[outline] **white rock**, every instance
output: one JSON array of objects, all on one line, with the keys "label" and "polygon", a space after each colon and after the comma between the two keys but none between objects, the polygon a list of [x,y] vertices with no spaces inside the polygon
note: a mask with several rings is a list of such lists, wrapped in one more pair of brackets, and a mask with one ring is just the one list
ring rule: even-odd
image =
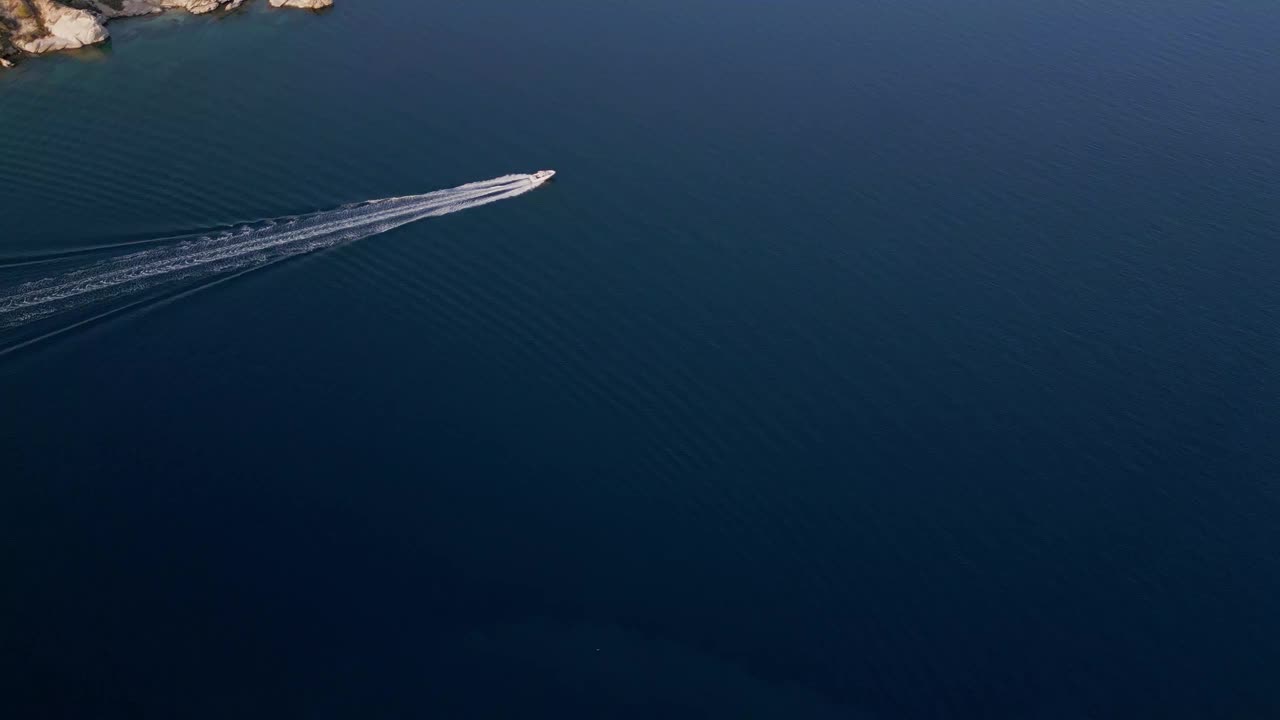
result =
[{"label": "white rock", "polygon": [[173,7],[183,8],[193,14],[203,14],[216,10],[221,3],[220,0],[177,0],[173,2],[166,2],[166,6]]},{"label": "white rock", "polygon": [[48,0],[36,0],[34,5],[48,32],[46,36],[24,42],[15,43],[23,50],[34,54],[58,50],[79,48],[106,40],[109,36],[106,29],[95,15],[86,11],[71,8],[53,3]]},{"label": "white rock", "polygon": [[159,5],[163,8],[185,9],[193,14],[203,14],[217,10],[220,6],[227,5],[229,9],[238,6],[244,0],[159,0]]},{"label": "white rock", "polygon": [[305,9],[319,9],[332,6],[334,0],[269,0],[272,7],[289,7]]},{"label": "white rock", "polygon": [[168,9],[176,9],[185,10],[194,14],[202,14],[214,11],[222,7],[228,11],[240,6],[245,0],[121,0],[122,9],[117,10],[103,0],[93,0],[94,5],[102,15],[108,18],[128,17],[158,13]]},{"label": "white rock", "polygon": [[[91,0],[86,3],[95,13],[62,5],[63,0],[30,0],[37,18],[15,19],[11,9],[9,21],[18,24],[12,35],[28,38],[24,40],[13,39],[13,44],[22,50],[33,54],[79,48],[106,40],[109,35],[102,21],[115,18],[154,14],[170,9],[183,9],[197,15],[221,9],[229,11],[240,7],[246,0],[124,0],[109,3],[105,0]],[[319,9],[332,6],[335,0],[268,0],[273,7],[290,7],[308,9]],[[0,0],[0,8],[8,8],[13,0]],[[47,32],[43,35],[31,38],[42,29]]]}]

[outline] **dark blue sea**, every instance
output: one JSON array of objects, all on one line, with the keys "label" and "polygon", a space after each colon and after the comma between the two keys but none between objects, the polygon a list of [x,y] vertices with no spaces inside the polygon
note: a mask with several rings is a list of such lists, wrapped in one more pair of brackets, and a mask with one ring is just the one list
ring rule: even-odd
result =
[{"label": "dark blue sea", "polygon": [[0,69],[0,311],[52,278],[93,294],[105,262],[145,249],[190,253],[190,242],[320,211],[553,167],[558,181],[526,194],[244,268],[207,264],[170,286],[131,279],[71,311],[0,330],[0,717],[8,719],[789,718],[1022,720],[1280,718],[1280,11],[1257,0],[596,0],[340,0],[331,12],[270,11],[261,1],[230,15],[118,21],[110,45]]}]

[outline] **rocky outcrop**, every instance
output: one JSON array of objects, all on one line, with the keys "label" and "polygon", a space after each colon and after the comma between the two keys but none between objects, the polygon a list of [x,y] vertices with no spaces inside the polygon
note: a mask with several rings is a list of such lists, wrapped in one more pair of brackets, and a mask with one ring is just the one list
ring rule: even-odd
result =
[{"label": "rocky outcrop", "polygon": [[[155,14],[171,9],[180,9],[195,14],[233,10],[241,6],[246,0],[0,0],[0,67],[10,67],[12,57],[22,52],[33,54],[78,48],[106,40],[109,35],[104,23],[111,19]],[[270,0],[270,6],[318,9],[331,6],[334,0]]]},{"label": "rocky outcrop", "polygon": [[234,10],[243,4],[244,0],[62,0],[88,5],[105,18],[131,17],[158,13],[171,9],[184,10],[193,14],[202,14],[221,9],[225,11]]},{"label": "rocky outcrop", "polygon": [[47,28],[37,6],[30,0],[0,0],[0,58],[17,53],[20,46],[49,35]]},{"label": "rocky outcrop", "polygon": [[239,6],[244,0],[158,0],[157,4],[166,9],[182,9],[194,14],[202,14],[221,9],[233,9]]},{"label": "rocky outcrop", "polygon": [[23,51],[35,54],[58,50],[75,49],[107,40],[108,32],[99,17],[90,12],[58,4],[51,0],[31,0],[28,7],[32,8],[39,24],[43,29],[43,34],[35,37],[23,38],[15,38],[15,45]]},{"label": "rocky outcrop", "polygon": [[269,0],[272,7],[289,7],[314,10],[329,7],[333,5],[333,0]]}]

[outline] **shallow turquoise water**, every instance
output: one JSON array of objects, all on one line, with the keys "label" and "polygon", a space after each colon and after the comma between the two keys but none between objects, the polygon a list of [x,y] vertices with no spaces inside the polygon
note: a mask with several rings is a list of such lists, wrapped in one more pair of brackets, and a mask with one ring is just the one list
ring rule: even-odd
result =
[{"label": "shallow turquoise water", "polygon": [[287,261],[105,319],[1,358],[0,669],[15,716],[70,717],[658,717],[1267,717],[1280,709],[1273,678],[1280,647],[1277,497],[1277,162],[1280,158],[1280,20],[1257,3],[993,3],[969,9],[942,2],[417,2],[340,2],[324,15],[252,9],[223,18],[168,17],[115,24],[110,48],[28,62],[0,78],[0,279],[34,271],[16,259],[200,231],[553,166],[554,187]]}]

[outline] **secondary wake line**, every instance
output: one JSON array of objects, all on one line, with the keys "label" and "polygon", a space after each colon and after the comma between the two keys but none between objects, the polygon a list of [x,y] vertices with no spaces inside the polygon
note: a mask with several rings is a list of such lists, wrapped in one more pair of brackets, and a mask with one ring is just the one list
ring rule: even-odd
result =
[{"label": "secondary wake line", "polygon": [[546,171],[531,175],[515,174],[419,195],[381,199],[295,217],[260,221],[215,235],[150,248],[101,261],[54,276],[23,283],[0,295],[0,330],[14,328],[56,315],[140,294],[167,286],[233,272],[244,272],[291,257],[372,236],[421,219],[445,215],[522,195],[542,185],[551,175]]}]

